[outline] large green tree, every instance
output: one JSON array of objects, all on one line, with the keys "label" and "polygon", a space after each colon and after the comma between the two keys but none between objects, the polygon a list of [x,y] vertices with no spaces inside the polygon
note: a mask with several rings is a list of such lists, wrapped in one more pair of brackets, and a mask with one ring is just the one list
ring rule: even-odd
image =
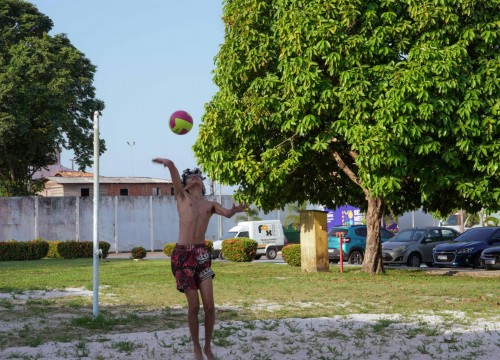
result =
[{"label": "large green tree", "polygon": [[224,7],[225,39],[217,56],[214,80],[220,89],[206,106],[199,137],[194,147],[198,160],[211,177],[228,184],[239,184],[239,199],[255,201],[263,209],[279,208],[292,201],[321,203],[331,207],[346,204],[361,206],[367,211],[368,236],[364,270],[371,273],[383,272],[379,234],[381,217],[388,208],[395,215],[421,207],[448,213],[455,207],[475,211],[482,206],[498,208],[500,200],[499,166],[500,162],[500,15],[499,0],[390,0],[376,1],[354,0],[227,0]]},{"label": "large green tree", "polygon": [[[35,193],[41,187],[41,181],[32,180],[33,173],[55,162],[55,154],[64,148],[74,150],[75,160],[81,170],[90,165],[93,152],[93,112],[102,110],[104,106],[103,102],[95,98],[95,90],[92,84],[96,68],[84,55],[74,47],[64,34],[52,36],[48,34],[54,23],[30,3],[19,0],[1,0],[0,6],[0,195],[7,196],[29,195]],[[105,150],[103,141],[100,149]]]}]

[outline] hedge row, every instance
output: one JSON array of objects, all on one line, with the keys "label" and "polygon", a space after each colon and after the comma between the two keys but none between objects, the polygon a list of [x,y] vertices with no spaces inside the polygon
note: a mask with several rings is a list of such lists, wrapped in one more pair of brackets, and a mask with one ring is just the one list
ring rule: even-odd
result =
[{"label": "hedge row", "polygon": [[[67,259],[78,258],[93,258],[93,242],[91,241],[80,242],[74,241],[62,241],[57,244],[57,251],[60,257]],[[110,247],[109,242],[99,241],[99,247],[102,251],[102,258],[106,258],[108,255]]]},{"label": "hedge row", "polygon": [[[89,241],[84,242],[70,241],[46,241],[41,239],[30,241],[15,241],[15,240],[0,242],[0,261],[34,260],[46,257],[71,259],[72,258],[85,258],[93,257],[93,242]],[[111,244],[100,240],[99,247],[102,251],[102,257],[107,258]]]},{"label": "hedge row", "polygon": [[23,242],[18,242],[14,240],[4,242],[0,242],[0,261],[32,260],[40,259],[46,256],[48,252],[49,248],[48,242],[40,239],[35,240]]},{"label": "hedge row", "polygon": [[[235,238],[233,239],[227,239],[222,242],[222,252],[225,259],[230,261],[243,262],[249,262],[254,260],[258,244],[256,241],[248,238]],[[290,244],[282,248],[282,255],[285,262],[292,266],[301,266],[301,253],[300,244]],[[171,257],[173,251],[177,243],[169,243],[163,246],[163,251],[167,256]],[[210,253],[213,248],[213,243],[209,240],[204,241]]]},{"label": "hedge row", "polygon": [[[165,244],[162,250],[165,255],[169,257],[171,257],[173,251],[177,243],[169,243]],[[209,253],[211,254],[213,249],[213,242],[210,240],[206,239],[205,241],[205,245]]]}]

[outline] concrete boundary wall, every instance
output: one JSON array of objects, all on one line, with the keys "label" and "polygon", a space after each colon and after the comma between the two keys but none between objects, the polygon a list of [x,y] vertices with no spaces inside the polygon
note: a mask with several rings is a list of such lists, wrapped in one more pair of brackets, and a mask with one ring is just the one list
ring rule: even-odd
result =
[{"label": "concrete boundary wall", "polygon": [[[89,197],[0,197],[0,241],[12,240],[27,241],[38,238],[63,241],[71,240],[84,241],[93,241],[93,199]],[[178,237],[178,216],[174,196],[101,196],[99,202],[99,240],[105,241],[111,244],[110,252],[120,252],[129,251],[136,246],[141,246],[151,251],[161,250],[166,243],[176,242]],[[207,228],[206,238],[212,240],[219,239],[219,227],[224,235],[231,227],[235,226],[234,218],[229,219],[214,215]],[[223,207],[231,208],[234,202],[230,195],[208,196],[207,199],[221,202]],[[273,212],[266,214],[258,214],[263,219],[277,219],[284,215],[280,212]]]}]

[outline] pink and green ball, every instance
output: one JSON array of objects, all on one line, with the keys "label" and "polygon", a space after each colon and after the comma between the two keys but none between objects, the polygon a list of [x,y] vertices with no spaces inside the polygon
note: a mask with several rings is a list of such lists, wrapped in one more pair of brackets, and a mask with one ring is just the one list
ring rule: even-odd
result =
[{"label": "pink and green ball", "polygon": [[182,110],[178,110],[173,113],[170,117],[169,122],[169,127],[174,134],[182,135],[186,134],[192,129],[193,125],[193,120],[190,114]]}]

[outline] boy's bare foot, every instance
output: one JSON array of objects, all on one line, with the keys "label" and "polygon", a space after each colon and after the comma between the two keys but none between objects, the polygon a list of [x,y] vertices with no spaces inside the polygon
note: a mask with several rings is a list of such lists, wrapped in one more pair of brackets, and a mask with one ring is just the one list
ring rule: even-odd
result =
[{"label": "boy's bare foot", "polygon": [[197,360],[204,360],[203,354],[200,346],[195,346],[194,349],[194,359]]},{"label": "boy's bare foot", "polygon": [[210,346],[205,346],[204,348],[204,352],[208,360],[215,360],[215,358],[214,354],[213,354]]}]

